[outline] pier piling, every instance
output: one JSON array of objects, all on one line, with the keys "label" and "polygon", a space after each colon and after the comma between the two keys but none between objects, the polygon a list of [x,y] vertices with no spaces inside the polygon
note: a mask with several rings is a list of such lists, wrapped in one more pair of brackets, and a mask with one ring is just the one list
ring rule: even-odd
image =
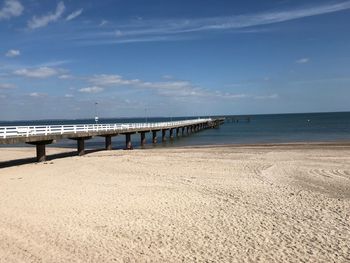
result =
[{"label": "pier piling", "polygon": [[127,133],[125,134],[126,138],[126,145],[125,149],[127,150],[131,150],[132,149],[131,134],[132,133]]},{"label": "pier piling", "polygon": [[157,131],[152,131],[152,143],[155,144],[157,143]]},{"label": "pier piling", "polygon": [[76,140],[77,142],[77,153],[80,157],[81,156],[85,154],[85,140],[91,139],[92,137],[90,136],[88,137],[79,137],[71,138],[69,139]]},{"label": "pier piling", "polygon": [[112,150],[112,136],[105,136],[105,149],[108,150]]},{"label": "pier piling", "polygon": [[78,138],[77,141],[77,147],[78,155],[81,156],[85,154],[85,139],[83,138]]},{"label": "pier piling", "polygon": [[46,161],[46,145],[44,144],[37,144],[36,147],[36,154],[37,162],[41,162]]},{"label": "pier piling", "polygon": [[142,147],[145,146],[146,142],[146,139],[145,132],[141,132],[140,134],[141,140],[141,145]]},{"label": "pier piling", "polygon": [[38,162],[42,162],[46,161],[46,144],[50,144],[54,141],[52,140],[48,140],[46,141],[28,142],[28,144],[35,145],[36,147],[36,161]]},{"label": "pier piling", "polygon": [[163,129],[162,132],[162,142],[166,142],[166,129]]}]

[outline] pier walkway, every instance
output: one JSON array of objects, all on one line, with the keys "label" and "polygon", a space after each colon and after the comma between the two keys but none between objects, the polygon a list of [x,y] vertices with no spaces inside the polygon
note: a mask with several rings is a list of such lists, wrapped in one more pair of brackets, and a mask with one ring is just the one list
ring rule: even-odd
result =
[{"label": "pier walkway", "polygon": [[166,142],[166,133],[172,140],[175,131],[177,136],[181,133],[182,135],[199,131],[203,129],[216,127],[223,123],[224,119],[220,118],[215,119],[209,118],[197,119],[166,122],[144,123],[114,124],[90,124],[68,125],[54,125],[32,126],[0,126],[0,144],[4,145],[9,144],[15,144],[24,143],[31,144],[36,146],[36,154],[38,163],[46,160],[46,145],[50,144],[62,139],[71,139],[77,141],[77,149],[78,155],[85,155],[85,141],[94,137],[100,136],[105,138],[105,150],[112,150],[112,137],[119,135],[125,135],[125,149],[132,149],[131,134],[140,134],[141,146],[146,145],[146,133],[152,132],[152,144],[157,143],[157,132],[161,132],[162,142]]}]

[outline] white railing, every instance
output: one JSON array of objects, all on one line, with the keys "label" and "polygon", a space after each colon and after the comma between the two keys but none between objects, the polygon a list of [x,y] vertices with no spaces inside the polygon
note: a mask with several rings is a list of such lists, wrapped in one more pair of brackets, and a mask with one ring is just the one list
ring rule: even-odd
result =
[{"label": "white railing", "polygon": [[0,138],[6,138],[27,137],[34,136],[51,135],[70,134],[96,132],[103,131],[124,132],[129,130],[146,129],[150,129],[159,128],[159,129],[185,126],[198,124],[207,122],[213,120],[210,118],[206,119],[198,119],[178,121],[166,122],[144,123],[130,123],[108,124],[89,124],[67,125],[53,125],[31,126],[0,126]]}]

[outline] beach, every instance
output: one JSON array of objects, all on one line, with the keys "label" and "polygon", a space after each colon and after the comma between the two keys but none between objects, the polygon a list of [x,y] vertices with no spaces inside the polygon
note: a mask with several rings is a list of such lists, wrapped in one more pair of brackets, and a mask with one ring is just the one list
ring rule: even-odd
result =
[{"label": "beach", "polygon": [[[17,159],[33,158],[35,148],[1,148],[0,160],[5,168],[0,168],[0,262],[350,262],[350,146],[346,144],[286,144],[273,145],[169,148],[126,151],[96,151],[83,156],[57,157],[42,163],[22,162],[8,162]],[[73,149],[47,148],[48,155],[71,152]]]}]

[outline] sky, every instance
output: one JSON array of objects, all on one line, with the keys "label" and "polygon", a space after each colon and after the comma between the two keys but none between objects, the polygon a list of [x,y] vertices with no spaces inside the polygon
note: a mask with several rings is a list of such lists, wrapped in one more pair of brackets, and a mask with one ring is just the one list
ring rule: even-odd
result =
[{"label": "sky", "polygon": [[0,120],[73,119],[94,117],[96,101],[99,118],[159,116],[201,116],[220,115],[346,111],[350,111],[350,1],[302,0],[171,0],[105,0],[101,1],[85,0],[44,1],[34,0],[0,0]]}]

